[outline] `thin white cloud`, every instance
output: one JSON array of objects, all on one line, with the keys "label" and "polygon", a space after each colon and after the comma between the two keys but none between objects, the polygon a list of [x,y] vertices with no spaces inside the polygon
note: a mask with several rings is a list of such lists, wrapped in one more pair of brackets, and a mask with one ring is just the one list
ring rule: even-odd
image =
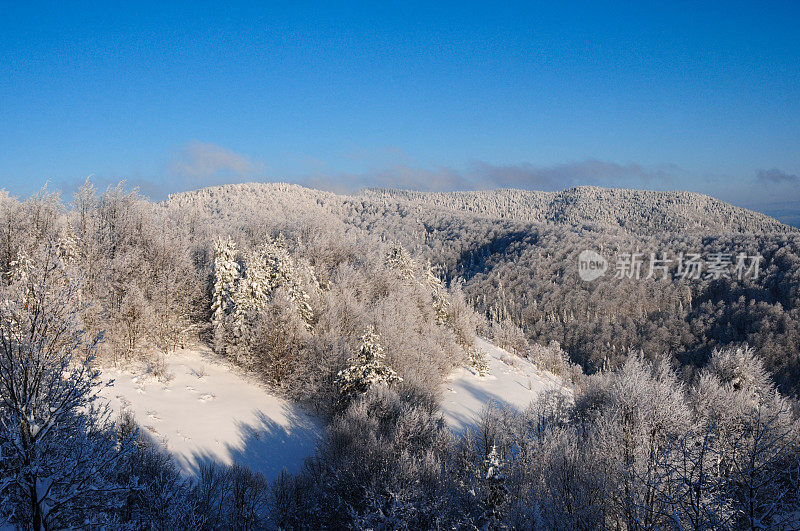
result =
[{"label": "thin white cloud", "polygon": [[350,193],[365,188],[391,188],[430,192],[436,192],[450,190],[469,189],[475,186],[455,169],[447,167],[438,167],[434,169],[424,169],[401,164],[395,164],[388,168],[364,173],[312,174],[298,180],[300,184],[310,187],[323,189],[341,193]]},{"label": "thin white cloud", "polygon": [[193,140],[178,149],[169,167],[170,172],[174,175],[182,177],[186,179],[202,181],[214,178],[225,177],[238,177],[249,176],[262,169],[262,165],[253,161],[248,157],[216,144]]},{"label": "thin white cloud", "polygon": [[758,170],[756,177],[756,181],[763,183],[794,183],[800,181],[800,177],[798,175],[790,174],[776,168],[767,170],[763,169]]},{"label": "thin white cloud", "polygon": [[337,191],[351,191],[367,187],[396,188],[424,191],[440,191],[505,188],[515,188],[550,191],[563,189],[579,185],[593,185],[611,187],[632,187],[637,188],[668,183],[684,171],[673,165],[650,168],[635,164],[622,164],[594,159],[588,159],[583,161],[547,166],[528,163],[501,165],[480,161],[473,161],[464,169],[443,166],[427,169],[405,164],[395,164],[383,169],[357,174],[314,174],[300,180],[310,187],[320,187]]},{"label": "thin white cloud", "polygon": [[624,164],[594,159],[586,160],[549,166],[544,166],[527,163],[508,165],[497,165],[479,161],[473,162],[469,168],[470,180],[482,187],[494,188],[501,187],[548,190],[557,190],[578,185],[593,185],[614,187],[651,185],[669,180],[682,171],[673,165],[656,168],[649,168],[636,164]]}]

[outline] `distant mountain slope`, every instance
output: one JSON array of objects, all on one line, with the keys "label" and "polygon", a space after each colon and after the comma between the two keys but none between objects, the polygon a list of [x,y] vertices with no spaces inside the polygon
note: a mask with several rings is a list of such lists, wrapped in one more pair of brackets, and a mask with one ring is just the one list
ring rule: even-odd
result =
[{"label": "distant mountain slope", "polygon": [[622,229],[627,232],[642,235],[653,235],[665,233],[706,233],[715,234],[734,233],[797,232],[796,228],[791,227],[763,214],[735,206],[702,194],[686,192],[670,192],[578,187],[558,192],[513,190],[431,193],[396,190],[369,189],[353,195],[341,195],[283,183],[249,183],[213,187],[172,195],[167,199],[166,204],[180,209],[197,208],[204,214],[229,219],[233,216],[259,214],[299,219],[310,217],[341,221],[355,209],[361,211],[367,210],[374,215],[427,209],[456,211],[464,215],[503,220],[564,225],[575,227],[590,226],[596,229]]},{"label": "distant mountain slope", "polygon": [[304,213],[321,210],[320,206],[326,202],[337,201],[340,196],[332,193],[306,188],[298,185],[283,183],[243,183],[208,187],[170,195],[164,203],[168,206],[186,211],[195,210],[204,215],[229,218],[243,214],[250,216],[258,213],[287,214],[287,217],[300,216]]},{"label": "distant mountain slope", "polygon": [[766,215],[735,206],[702,194],[686,192],[669,192],[589,187],[577,187],[558,192],[529,191],[512,189],[487,191],[433,193],[372,189],[363,192],[363,196],[375,200],[400,200],[422,205],[466,212],[485,217],[531,222],[541,222],[573,225],[594,224],[620,227],[630,232],[641,234],[653,234],[665,232],[702,232],[725,233],[789,232],[796,230]]}]

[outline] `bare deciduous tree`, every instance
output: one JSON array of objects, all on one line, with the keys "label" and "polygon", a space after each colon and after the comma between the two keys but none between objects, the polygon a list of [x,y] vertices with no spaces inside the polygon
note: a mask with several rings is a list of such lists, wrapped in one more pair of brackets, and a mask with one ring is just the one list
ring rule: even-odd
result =
[{"label": "bare deciduous tree", "polygon": [[76,281],[64,267],[55,248],[49,246],[29,260],[21,261],[15,269],[11,284],[0,291],[0,452],[0,495],[4,512],[21,522],[28,521],[33,529],[68,527],[85,524],[75,519],[82,515],[90,518],[93,509],[112,503],[115,495],[128,487],[109,480],[106,475],[125,457],[126,442],[118,440],[105,408],[96,402],[100,386],[98,374],[92,363],[98,338],[86,338],[80,326]]}]

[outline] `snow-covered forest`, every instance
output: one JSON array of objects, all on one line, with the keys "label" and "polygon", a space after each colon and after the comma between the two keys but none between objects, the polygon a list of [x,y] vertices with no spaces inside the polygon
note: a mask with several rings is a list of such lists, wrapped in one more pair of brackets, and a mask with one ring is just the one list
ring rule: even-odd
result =
[{"label": "snow-covered forest", "polygon": [[[24,529],[100,528],[121,529],[401,528],[544,529],[797,529],[800,503],[800,232],[764,216],[698,195],[578,189],[552,195],[511,191],[431,194],[370,190],[349,197],[290,185],[231,185],[183,193],[156,204],[121,185],[98,191],[89,181],[70,198],[46,191],[22,200],[0,191],[0,522]],[[173,450],[191,439],[185,427],[166,445],[154,423],[178,393],[212,381],[233,394],[240,380],[255,407],[279,410],[287,450],[309,452],[301,467],[290,467],[280,453],[250,451],[244,460],[223,460],[215,453],[188,464]],[[742,252],[764,256],[759,277],[638,282],[609,276],[588,284],[577,277],[577,254],[585,248],[606,252]],[[128,403],[147,390],[140,379],[155,388],[139,408]],[[310,438],[292,439],[290,424],[302,425]],[[267,447],[256,429],[252,448]],[[209,391],[193,401],[223,399]]]}]

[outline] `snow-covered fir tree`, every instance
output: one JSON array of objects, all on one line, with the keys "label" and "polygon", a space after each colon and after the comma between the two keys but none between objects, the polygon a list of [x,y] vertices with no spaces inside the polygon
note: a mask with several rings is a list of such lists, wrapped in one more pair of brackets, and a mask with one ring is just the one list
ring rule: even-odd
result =
[{"label": "snow-covered fir tree", "polygon": [[390,250],[386,258],[386,262],[390,269],[396,271],[400,277],[406,279],[406,280],[415,278],[415,274],[417,267],[416,261],[411,256],[409,252],[399,244],[395,244]]},{"label": "snow-covered fir tree", "polygon": [[441,326],[446,324],[450,313],[450,302],[448,293],[444,284],[436,273],[436,269],[428,261],[423,268],[424,280],[425,285],[429,288],[433,299],[433,305],[437,324]]},{"label": "snow-covered fir tree", "polygon": [[287,243],[283,235],[279,234],[275,240],[269,239],[261,246],[250,254],[246,260],[243,273],[233,298],[234,329],[237,338],[244,339],[249,318],[264,310],[276,291],[281,288],[285,289],[290,301],[295,307],[308,328],[311,329],[315,315],[310,303],[311,297],[303,285],[310,285],[318,290],[320,287],[312,268],[306,264],[300,265],[289,253]]},{"label": "snow-covered fir tree", "polygon": [[379,337],[371,327],[361,337],[361,346],[358,353],[348,360],[349,366],[338,372],[336,382],[341,395],[345,400],[364,393],[375,385],[387,385],[403,381],[392,368],[385,363],[384,349],[379,342]]},{"label": "snow-covered fir tree", "polygon": [[275,241],[267,244],[266,253],[268,277],[274,288],[283,287],[287,290],[290,300],[296,307],[299,315],[310,329],[314,319],[314,312],[310,304],[310,296],[303,286],[303,276],[307,277],[305,280],[319,290],[319,284],[310,266],[300,266],[288,251],[288,245],[283,234],[279,234]]},{"label": "snow-covered fir tree", "polygon": [[496,528],[499,522],[503,522],[503,509],[506,504],[509,492],[506,483],[506,477],[504,464],[494,444],[486,460],[487,471],[484,480],[485,489],[486,493],[484,501],[484,515],[490,528]]},{"label": "snow-covered fir tree", "polygon": [[473,346],[467,347],[469,365],[476,371],[480,377],[487,376],[490,372],[490,368],[482,351]]},{"label": "snow-covered fir tree", "polygon": [[225,323],[227,316],[234,310],[234,296],[240,275],[239,265],[236,261],[236,248],[234,242],[228,237],[226,240],[218,239],[215,244],[214,255],[214,266],[215,282],[212,297],[212,304],[211,308],[213,313],[212,320],[216,345],[222,344],[225,333]]},{"label": "snow-covered fir tree", "polygon": [[248,317],[265,308],[270,298],[274,287],[268,267],[267,249],[265,245],[250,254],[245,261],[245,267],[233,298],[234,312],[233,316],[234,326],[234,331],[237,341],[243,341],[246,334]]},{"label": "snow-covered fir tree", "polygon": [[450,312],[450,298],[446,287],[437,274],[437,268],[428,261],[423,264],[413,259],[408,251],[399,244],[395,244],[390,250],[386,258],[386,263],[390,270],[395,271],[400,278],[407,281],[417,282],[429,290],[433,303],[433,308],[436,318],[437,325],[442,326],[447,323]]}]

